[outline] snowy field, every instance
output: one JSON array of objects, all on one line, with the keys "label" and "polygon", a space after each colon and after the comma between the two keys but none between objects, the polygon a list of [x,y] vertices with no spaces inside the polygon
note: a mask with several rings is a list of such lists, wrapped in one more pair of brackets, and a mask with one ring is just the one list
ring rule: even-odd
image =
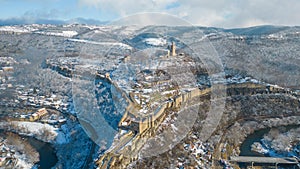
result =
[{"label": "snowy field", "polygon": [[15,131],[21,135],[30,136],[37,138],[39,140],[46,142],[53,143],[62,144],[67,142],[67,140],[64,133],[57,128],[54,127],[48,124],[44,124],[36,122],[25,122],[13,121],[11,122],[1,122],[0,125],[1,128],[7,128],[7,126],[10,131]]}]

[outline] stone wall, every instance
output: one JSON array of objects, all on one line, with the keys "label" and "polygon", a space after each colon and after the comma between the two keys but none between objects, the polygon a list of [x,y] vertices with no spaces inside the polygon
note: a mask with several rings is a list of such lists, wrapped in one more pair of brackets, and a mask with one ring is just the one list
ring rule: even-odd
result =
[{"label": "stone wall", "polygon": [[[169,108],[179,108],[186,102],[193,98],[203,96],[210,95],[212,89],[208,88],[203,90],[197,88],[192,90],[178,96],[174,98],[173,102],[167,102],[162,105],[159,110],[152,115],[142,120],[138,123],[139,127],[139,131],[132,140],[130,146],[124,148],[123,152],[128,154],[125,156],[114,154],[112,162],[123,163],[115,166],[124,166],[124,167],[135,159],[139,149],[143,146],[145,140],[153,134],[158,126],[161,124],[167,115],[165,110]],[[263,97],[266,95],[269,100],[260,100],[263,102],[270,102],[270,100],[278,98],[275,94],[294,94],[290,91],[276,86],[258,84],[250,83],[244,83],[242,84],[233,84],[225,86],[227,96],[223,96],[226,97],[231,96],[231,98],[248,98],[259,99],[260,96]],[[227,113],[225,115],[221,123],[227,122],[233,121],[240,118],[249,116],[249,114],[256,115],[255,107],[257,107],[262,114],[259,114],[259,116],[264,115],[269,116],[268,111],[263,108],[264,106],[265,104],[261,104],[263,107],[257,106],[257,104],[254,105],[241,103],[242,105],[240,112],[230,120],[230,117],[225,117]],[[276,104],[276,101],[275,102],[274,109],[277,109],[276,106],[281,108],[285,106],[297,108],[292,110],[287,109],[286,111],[280,113],[280,115],[284,114],[288,115],[290,111],[294,112],[299,110],[300,101],[293,99],[289,100],[287,96],[281,96],[286,98],[287,102],[280,104]],[[218,86],[213,90],[223,90],[222,86]],[[126,118],[130,116],[127,112]],[[232,113],[227,114],[232,116]],[[278,100],[282,100],[282,98]],[[131,153],[130,155],[127,153]]]}]

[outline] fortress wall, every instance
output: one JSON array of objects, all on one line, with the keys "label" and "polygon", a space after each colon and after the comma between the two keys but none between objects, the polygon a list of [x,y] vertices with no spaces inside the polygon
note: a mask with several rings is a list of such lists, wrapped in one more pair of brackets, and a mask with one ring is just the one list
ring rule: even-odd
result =
[{"label": "fortress wall", "polygon": [[226,89],[227,96],[240,95],[251,95],[261,93],[261,94],[266,93],[267,93],[266,86],[258,84],[250,83],[245,83],[241,84],[236,84],[228,85]]},{"label": "fortress wall", "polygon": [[125,121],[127,119],[128,115],[128,111],[126,111],[120,121],[118,125],[121,126],[121,123]]},{"label": "fortress wall", "polygon": [[291,94],[291,92],[282,88],[273,86],[267,86],[256,84],[239,84],[235,85],[231,85],[227,87],[227,95],[231,96],[232,95],[249,95],[260,94],[277,93],[284,93]]},{"label": "fortress wall", "polygon": [[139,141],[141,137],[141,134],[138,134],[135,139],[132,140],[131,145],[129,149],[129,151],[131,151],[137,149]]},{"label": "fortress wall", "polygon": [[173,102],[167,102],[166,104],[166,108],[171,108],[173,104],[171,103]]},{"label": "fortress wall", "polygon": [[163,80],[156,82],[155,85],[161,85],[165,83],[170,83],[172,81],[168,80]]},{"label": "fortress wall", "polygon": [[130,100],[135,104],[138,105],[137,101],[136,100],[135,98],[134,100],[134,93],[132,92],[130,92],[129,95]]},{"label": "fortress wall", "polygon": [[182,95],[180,95],[178,96],[174,99],[175,104],[174,102],[173,108],[174,107],[180,107],[180,106],[183,101]]},{"label": "fortress wall", "polygon": [[[160,109],[153,117],[152,121],[152,125],[148,125],[147,127],[152,127],[156,128],[163,121],[166,114],[164,113],[166,108],[171,108],[171,107],[175,108],[179,107],[182,103],[187,101],[191,98],[197,97],[203,95],[209,94],[211,92],[211,88],[203,89],[205,90],[199,90],[198,88],[191,91],[176,97],[174,100],[174,103],[167,103],[163,105]],[[236,84],[230,85],[228,86],[226,91],[228,96],[239,95],[245,95],[264,94],[268,94],[269,92],[274,93],[281,93],[285,92],[284,90],[280,88],[276,88],[272,87],[271,89],[267,89],[266,86],[258,84],[250,83],[246,83],[244,84]],[[146,127],[142,122],[141,125],[143,125],[143,131],[141,130],[140,129],[140,133],[144,132]],[[219,89],[222,90],[224,89]]]},{"label": "fortress wall", "polygon": [[[174,102],[168,102],[164,104],[163,105],[158,112],[155,113],[151,118],[152,119],[146,119],[138,123],[139,127],[138,126],[139,133],[141,133],[145,131],[149,128],[154,127],[161,123],[166,115],[164,113],[166,108],[177,108],[181,106],[183,102],[185,102],[191,98],[197,97],[202,95],[206,95],[210,93],[212,88],[208,88],[203,90],[201,90],[197,88],[191,91],[181,95],[174,98]],[[241,84],[233,84],[226,86],[226,90],[227,96],[242,95],[267,94],[270,93],[285,93],[289,92],[281,88],[273,86],[267,86],[259,84],[251,83],[243,83]],[[134,115],[131,114],[127,111],[122,118],[120,123],[129,117]],[[221,88],[216,85],[215,86],[213,86],[217,88],[213,90],[219,90],[217,89],[223,90],[224,86],[221,87]]]},{"label": "fortress wall", "polygon": [[139,133],[142,133],[146,130],[151,127],[149,123],[150,119],[148,118],[150,117],[146,118],[140,121],[139,124]]},{"label": "fortress wall", "polygon": [[282,88],[274,86],[269,86],[267,87],[270,92],[275,93],[284,93],[288,91],[286,91]]},{"label": "fortress wall", "polygon": [[167,104],[163,104],[157,112],[155,112],[154,116],[153,114],[153,119],[154,121],[163,115],[166,108],[167,108]]},{"label": "fortress wall", "polygon": [[188,93],[182,94],[182,102],[186,102],[189,98],[189,93],[191,92],[186,92]]},{"label": "fortress wall", "polygon": [[144,145],[146,140],[145,138],[149,136],[150,135],[150,131],[149,130],[141,134],[137,134],[133,140],[132,138],[131,145],[128,149],[126,153],[128,155],[132,157],[130,158],[137,158],[137,155],[132,154],[136,152],[136,150],[137,150],[141,149],[143,145]]},{"label": "fortress wall", "polygon": [[155,130],[159,125],[160,125],[167,115],[167,113],[165,113],[166,107],[167,109],[167,104],[163,104],[165,105],[162,105],[159,111],[157,112],[156,113],[152,118],[152,128],[153,126]]},{"label": "fortress wall", "polygon": [[[195,89],[191,91],[181,95],[174,98],[174,102],[166,102],[154,115],[144,119],[139,123],[139,132],[132,141],[132,145],[123,150],[129,153],[136,152],[143,146],[145,137],[149,137],[154,130],[160,125],[167,115],[168,114],[164,112],[166,108],[178,108],[183,102],[187,101],[191,98],[209,94],[211,91],[211,87],[203,90]],[[292,93],[279,87],[271,86],[267,86],[258,84],[250,83],[245,83],[243,84],[234,84],[226,86],[227,96],[242,95],[266,94],[273,93],[288,93],[292,94]],[[111,162],[125,160],[125,163],[129,163],[136,157],[134,156],[123,157],[119,156],[114,156],[112,157],[118,159]],[[255,107],[250,104],[249,106],[245,105],[242,107],[245,116],[248,116],[250,114],[255,114],[251,108],[251,107]],[[300,100],[290,100],[289,104],[297,105],[298,109],[299,109]],[[133,115],[127,112],[121,120]],[[218,86],[213,90],[219,90]],[[259,112],[263,112],[263,106]],[[223,87],[220,87],[220,90],[223,90]],[[252,103],[257,106],[256,102]],[[282,104],[278,106],[284,107]],[[269,113],[265,109],[265,113]],[[269,100],[264,100],[263,103]],[[254,97],[260,97],[259,95]]]},{"label": "fortress wall", "polygon": [[201,93],[201,91],[197,88],[191,91],[191,98],[199,96]]}]

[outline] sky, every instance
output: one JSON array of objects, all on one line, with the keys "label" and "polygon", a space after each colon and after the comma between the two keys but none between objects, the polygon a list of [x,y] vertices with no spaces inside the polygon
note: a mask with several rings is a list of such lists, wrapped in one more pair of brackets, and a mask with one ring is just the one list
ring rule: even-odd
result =
[{"label": "sky", "polygon": [[194,25],[205,26],[209,26],[227,28],[246,27],[262,25],[275,25],[300,26],[300,16],[299,12],[300,6],[300,0],[214,0],[216,1],[208,0],[0,0],[0,20],[20,19],[25,20],[29,23],[34,23],[37,19],[58,20],[70,20],[76,18],[92,19],[102,21],[112,21],[138,13],[153,12],[169,14],[185,20]]}]

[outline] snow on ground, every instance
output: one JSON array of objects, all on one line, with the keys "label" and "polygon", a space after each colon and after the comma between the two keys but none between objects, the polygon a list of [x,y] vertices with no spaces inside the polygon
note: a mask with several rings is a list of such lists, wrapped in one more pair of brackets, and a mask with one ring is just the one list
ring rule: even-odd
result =
[{"label": "snow on ground", "polygon": [[34,165],[34,164],[26,162],[23,157],[19,156],[17,158],[18,160],[16,166],[16,168],[18,168],[31,169]]},{"label": "snow on ground", "polygon": [[85,132],[82,127],[77,121],[73,121],[69,119],[65,124],[61,126],[61,129],[63,133],[67,133],[66,135],[67,143],[65,144],[54,144],[56,150],[56,154],[58,158],[58,163],[52,168],[77,168],[87,168],[87,166],[84,167],[84,164],[89,164],[93,162],[89,160],[89,155],[91,152],[93,146],[92,145],[92,141]]},{"label": "snow on ground", "polygon": [[0,26],[0,31],[10,32],[23,33],[28,33],[36,30],[38,30],[31,27],[27,26],[27,27],[11,26],[2,26],[1,28]]},{"label": "snow on ground", "polygon": [[168,91],[165,91],[161,93],[161,95],[174,94],[172,93],[176,92],[176,90],[172,90]]},{"label": "snow on ground", "polygon": [[271,34],[266,37],[269,39],[284,39],[284,34],[276,33],[275,34]]},{"label": "snow on ground", "polygon": [[251,151],[257,152],[263,154],[268,154],[269,152],[269,150],[265,148],[262,144],[258,142],[254,142],[251,146]]},{"label": "snow on ground", "polygon": [[143,93],[152,93],[153,91],[153,89],[143,89]]},{"label": "snow on ground", "polygon": [[91,44],[100,45],[106,45],[110,46],[108,45],[114,46],[118,46],[122,47],[126,49],[132,49],[132,47],[126,44],[118,42],[102,42],[92,41],[81,39],[68,39],[69,41],[76,42]]},{"label": "snow on ground", "polygon": [[142,109],[138,112],[145,114],[149,111],[148,110],[143,108],[144,109]]},{"label": "snow on ground", "polygon": [[252,147],[251,145],[252,150],[262,154],[267,154],[272,157],[274,157],[299,156],[300,138],[299,134],[300,130],[300,127],[296,128],[295,128],[288,130],[284,129],[286,128],[281,128],[279,129],[275,128],[271,129],[269,133],[265,134],[263,138],[259,143],[257,142],[253,143]]},{"label": "snow on ground", "polygon": [[52,36],[56,36],[69,37],[69,38],[75,36],[79,34],[75,31],[69,31],[55,32],[43,32],[39,31],[34,33],[40,34]]},{"label": "snow on ground", "polygon": [[67,142],[67,140],[65,134],[57,128],[54,127],[48,124],[44,124],[36,122],[27,122],[14,121],[10,122],[1,122],[0,125],[1,127],[10,126],[12,127],[12,130],[14,130],[19,133],[19,134],[28,136],[32,136],[36,138],[45,142],[54,142],[58,144],[62,144]]},{"label": "snow on ground", "polygon": [[97,26],[87,25],[83,26],[86,27],[92,30],[95,29],[96,29],[95,32],[96,33],[111,32],[113,30],[122,28],[120,26],[112,25]]},{"label": "snow on ground", "polygon": [[161,46],[166,45],[167,41],[166,39],[160,38],[147,38],[142,41],[149,45],[156,46]]},{"label": "snow on ground", "polygon": [[171,127],[173,131],[178,131],[178,128],[173,124],[171,124]]},{"label": "snow on ground", "polygon": [[[244,77],[240,75],[236,75],[230,78],[227,78],[226,81],[227,84],[239,84],[249,82],[257,84],[266,84],[258,80],[251,77]],[[269,85],[271,85],[270,83]]]}]

